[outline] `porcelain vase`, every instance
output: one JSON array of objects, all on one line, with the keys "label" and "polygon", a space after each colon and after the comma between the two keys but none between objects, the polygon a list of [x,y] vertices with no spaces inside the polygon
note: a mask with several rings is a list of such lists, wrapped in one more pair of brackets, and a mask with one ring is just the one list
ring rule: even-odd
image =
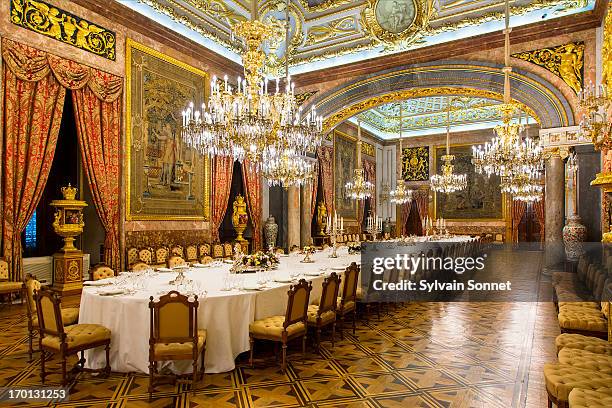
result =
[{"label": "porcelain vase", "polygon": [[270,216],[266,221],[264,228],[264,232],[267,248],[275,247],[277,238],[278,231],[278,227],[273,216]]},{"label": "porcelain vase", "polygon": [[578,260],[579,257],[585,253],[583,244],[586,239],[587,230],[585,226],[581,224],[581,220],[577,213],[567,218],[567,222],[563,229],[563,240],[565,248],[565,252],[567,259],[573,261]]}]

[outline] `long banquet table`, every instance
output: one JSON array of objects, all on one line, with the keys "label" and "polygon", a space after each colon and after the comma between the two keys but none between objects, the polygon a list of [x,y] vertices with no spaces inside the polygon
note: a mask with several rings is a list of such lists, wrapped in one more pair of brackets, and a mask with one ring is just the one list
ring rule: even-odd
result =
[{"label": "long banquet table", "polygon": [[[249,324],[255,320],[274,315],[284,315],[290,283],[271,282],[264,290],[222,290],[231,265],[224,264],[215,267],[198,269],[192,268],[185,273],[187,277],[200,285],[208,293],[200,302],[198,313],[198,327],[207,330],[207,342],[205,358],[205,370],[208,374],[231,371],[235,366],[235,358],[241,353],[249,350]],[[101,324],[110,329],[112,333],[110,353],[111,370],[118,372],[148,372],[148,358],[150,323],[148,303],[150,296],[158,297],[161,293],[174,289],[168,282],[178,274],[172,272],[155,274],[147,279],[146,289],[127,295],[103,296],[98,293],[100,287],[85,287],[81,297],[79,323]],[[351,263],[360,261],[360,254],[349,255],[346,248],[340,248],[338,258],[329,258],[329,250],[318,252],[313,256],[315,263],[301,263],[303,256],[298,254],[281,257],[278,269],[273,272],[276,278],[288,277],[292,272],[312,282],[311,303],[320,298],[323,276],[309,276],[303,274],[324,269],[328,273],[334,270],[339,272]],[[99,368],[105,365],[104,349],[100,348],[86,352],[86,367]],[[163,362],[160,369],[166,366],[178,373],[190,372],[191,366],[188,361]],[[256,274],[243,274],[246,283],[256,284]]]}]

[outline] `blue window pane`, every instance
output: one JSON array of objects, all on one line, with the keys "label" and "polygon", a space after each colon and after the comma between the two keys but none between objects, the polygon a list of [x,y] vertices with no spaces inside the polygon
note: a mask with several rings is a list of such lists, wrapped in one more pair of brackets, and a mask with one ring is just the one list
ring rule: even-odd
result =
[{"label": "blue window pane", "polygon": [[27,249],[35,249],[37,245],[37,221],[36,223],[37,215],[36,210],[35,210],[25,229],[25,245]]}]

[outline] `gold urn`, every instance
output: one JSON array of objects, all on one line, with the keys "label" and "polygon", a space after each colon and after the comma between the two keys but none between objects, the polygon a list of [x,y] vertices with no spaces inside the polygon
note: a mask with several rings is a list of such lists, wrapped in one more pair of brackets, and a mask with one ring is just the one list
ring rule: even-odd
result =
[{"label": "gold urn", "polygon": [[82,209],[87,206],[87,202],[76,199],[77,189],[68,184],[68,186],[60,188],[64,199],[58,200],[53,200],[50,205],[56,209],[54,216],[53,227],[55,232],[64,239],[64,246],[59,252],[73,252],[78,250],[74,245],[75,237],[79,236],[83,231],[84,226]]},{"label": "gold urn", "polygon": [[247,227],[248,221],[248,217],[246,205],[243,195],[237,195],[233,204],[232,223],[234,228],[237,233],[236,242],[246,242],[246,239],[242,236]]},{"label": "gold urn", "polygon": [[327,210],[324,202],[320,200],[317,206],[316,229],[316,235],[321,237],[326,236],[327,224]]}]

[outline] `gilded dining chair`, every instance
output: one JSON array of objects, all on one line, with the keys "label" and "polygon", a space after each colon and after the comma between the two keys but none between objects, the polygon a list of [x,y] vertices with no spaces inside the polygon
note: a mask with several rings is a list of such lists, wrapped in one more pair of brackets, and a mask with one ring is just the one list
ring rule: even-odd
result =
[{"label": "gilded dining chair", "polygon": [[[150,400],[157,384],[167,382],[168,378],[159,375],[158,366],[158,361],[181,360],[192,360],[192,391],[195,391],[195,387],[198,376],[198,359],[201,358],[200,380],[204,373],[204,357],[206,341],[206,330],[198,330],[198,299],[196,295],[192,300],[176,291],[172,291],[162,296],[156,302],[152,296],[149,303],[150,317],[149,362],[149,398]],[[176,378],[172,378],[173,383]]]},{"label": "gilded dining chair", "polygon": [[23,282],[9,282],[9,272],[8,263],[4,259],[0,259],[0,294],[7,294],[9,298],[9,301],[12,305],[12,294],[21,294],[23,287]]},{"label": "gilded dining chair", "polygon": [[307,312],[312,284],[302,279],[295,285],[291,286],[288,292],[288,298],[285,316],[273,316],[255,321],[249,325],[250,351],[250,365],[253,366],[254,344],[256,339],[276,342],[280,342],[282,346],[282,360],[281,367],[284,373],[287,365],[286,352],[288,342],[297,338],[302,338],[302,352],[305,357],[306,340],[307,336]]},{"label": "gilded dining chair", "polygon": [[174,268],[172,267],[182,266],[187,264],[185,260],[181,257],[180,256],[172,255],[168,260],[168,268]]},{"label": "gilded dining chair", "polygon": [[[60,296],[46,288],[42,288],[34,293],[39,326],[39,342],[41,353],[41,382],[45,384],[46,370],[46,358],[44,350],[60,356],[62,371],[62,386],[68,385],[67,371],[66,366],[68,356],[80,353],[80,357],[75,368],[84,371],[97,372],[107,377],[111,370],[109,356],[111,337],[111,331],[102,325],[92,324],[76,324],[69,326],[65,326],[62,317]],[[99,369],[85,369],[84,350],[90,349],[104,346],[106,357],[106,367]]]},{"label": "gilded dining chair", "polygon": [[[28,322],[28,347],[29,361],[32,361],[33,347],[33,342],[35,334],[39,329],[37,312],[35,299],[34,298],[34,292],[41,289],[41,285],[34,275],[27,274],[24,280],[24,294],[23,296],[26,300],[26,314]],[[62,308],[61,311],[62,320],[65,326],[74,324],[78,322],[79,312],[79,307],[75,308]]]},{"label": "gilded dining chair", "polygon": [[332,272],[329,277],[325,278],[322,284],[322,292],[319,304],[315,304],[308,306],[307,312],[308,316],[308,326],[315,330],[316,338],[316,351],[318,352],[320,348],[320,337],[322,328],[332,325],[332,336],[331,338],[332,348],[334,348],[337,301],[340,284],[341,280],[335,272]]},{"label": "gilded dining chair", "polygon": [[356,326],[356,303],[358,279],[360,268],[354,261],[345,271],[344,276],[344,283],[341,296],[338,297],[337,314],[340,323],[339,328],[341,339],[344,339],[343,329],[346,316],[351,315],[352,317],[352,324],[353,334],[355,334]]},{"label": "gilded dining chair", "polygon": [[151,266],[143,262],[137,262],[130,266],[130,270],[133,272],[136,272],[146,270],[151,268]]},{"label": "gilded dining chair", "polygon": [[89,272],[90,276],[90,279],[94,281],[104,279],[110,278],[115,276],[114,270],[104,263],[100,263],[91,268]]}]

